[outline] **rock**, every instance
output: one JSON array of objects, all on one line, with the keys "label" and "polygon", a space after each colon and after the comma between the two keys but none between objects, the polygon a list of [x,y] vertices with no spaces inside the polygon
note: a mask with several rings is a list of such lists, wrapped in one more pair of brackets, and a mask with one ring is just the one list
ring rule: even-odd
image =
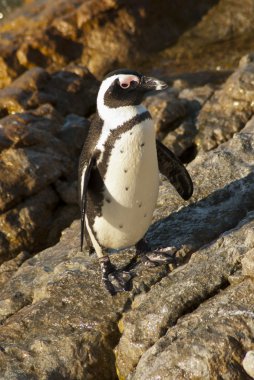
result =
[{"label": "rock", "polygon": [[154,121],[157,137],[158,138],[179,157],[181,157],[186,163],[192,159],[196,153],[195,138],[198,132],[195,124],[198,113],[204,104],[212,94],[214,91],[211,86],[205,85],[206,86],[191,88],[179,88],[176,86],[166,92],[160,94],[147,97],[144,103],[151,114]]},{"label": "rock", "polygon": [[[253,209],[253,192],[252,185],[253,181],[252,164],[254,157],[253,143],[254,139],[253,128],[253,118],[243,130],[227,143],[222,145],[212,152],[201,154],[187,167],[194,181],[194,194],[192,198],[193,205],[184,207],[184,202],[179,201],[166,184],[160,189],[159,206],[155,214],[155,219],[166,217],[153,225],[148,232],[147,237],[149,242],[155,247],[160,246],[172,246],[178,249],[177,256],[179,261],[186,261],[192,252],[196,251],[206,244],[210,244],[206,250],[196,253],[186,267],[173,273],[153,287],[140,305],[125,315],[121,324],[123,333],[116,351],[118,369],[122,378],[126,378],[128,374],[132,372],[146,350],[158,340],[165,330],[172,326],[181,315],[188,312],[208,296],[213,294],[219,288],[225,286],[225,282],[240,262],[240,257],[253,247],[253,223],[244,231],[244,224],[253,219],[253,213],[244,221],[241,230],[239,225],[231,234],[227,233],[219,239],[220,234],[235,228],[241,220],[245,218],[246,214]],[[205,252],[214,252],[214,266],[208,259]],[[196,264],[192,263],[197,254],[200,259]],[[226,259],[224,264],[217,262]],[[221,257],[216,255],[221,251]]]},{"label": "rock", "polygon": [[25,251],[23,251],[20,253],[14,258],[10,260],[3,263],[0,268],[0,285],[2,289],[4,286],[15,273],[19,267],[20,267],[23,262],[30,258],[30,254]]},{"label": "rock", "polygon": [[242,265],[242,271],[243,275],[248,276],[252,278],[254,278],[254,250],[250,250],[241,261]]},{"label": "rock", "polygon": [[[74,222],[70,229],[65,230],[59,243],[27,260],[19,267],[16,273],[9,276],[6,284],[0,291],[1,340],[0,361],[0,378],[33,378],[48,379],[55,377],[73,379],[112,379],[142,376],[149,379],[149,373],[159,375],[165,367],[163,375],[166,379],[172,367],[173,375],[178,374],[180,370],[174,364],[182,361],[181,373],[207,375],[207,359],[213,376],[218,362],[227,372],[229,378],[242,376],[243,370],[240,364],[246,351],[250,350],[253,326],[253,282],[244,275],[237,285],[229,285],[229,277],[238,272],[244,255],[254,247],[253,179],[252,166],[254,158],[254,147],[253,119],[232,139],[213,151],[200,154],[188,167],[195,181],[195,191],[192,204],[181,201],[168,184],[162,183],[155,221],[164,218],[153,225],[148,234],[149,241],[154,245],[172,245],[178,248],[176,260],[179,267],[172,271],[165,265],[148,269],[139,259],[134,263],[135,250],[125,250],[111,256],[114,264],[120,267],[132,262],[136,273],[131,291],[119,294],[112,298],[106,291],[101,283],[97,257],[79,252],[79,221]],[[164,363],[163,349],[168,363],[158,368],[155,363]],[[195,330],[195,351],[191,349]],[[114,349],[116,354],[118,376],[116,372]],[[171,359],[165,354],[172,349]],[[179,324],[179,340],[176,338]],[[150,357],[156,353],[155,361]],[[215,296],[223,288],[222,293]]]},{"label": "rock", "polygon": [[254,378],[254,351],[248,351],[246,354],[242,363],[244,369],[248,375],[252,378]]},{"label": "rock", "polygon": [[63,201],[64,203],[69,204],[78,204],[78,185],[77,181],[69,182],[71,181],[64,181],[59,179],[59,180],[56,181],[55,186],[57,192],[60,197]]},{"label": "rock", "polygon": [[[193,251],[208,243],[207,239],[215,239],[224,231],[233,228],[252,208],[252,178],[253,180],[252,163],[254,158],[253,143],[253,128],[254,118],[252,118],[243,130],[228,142],[208,153],[201,153],[188,165],[188,169],[194,182],[194,193],[190,200],[191,206],[187,207],[186,202],[182,201],[177,194],[167,182],[160,188],[160,195],[157,208],[154,215],[154,220],[158,220],[164,217],[165,219],[163,224],[155,223],[150,229],[146,238],[150,239],[150,231],[152,238],[150,242],[155,248],[159,244],[165,246],[169,244],[179,248],[183,244],[188,251]],[[180,230],[182,236],[180,245],[178,236]],[[209,228],[212,224],[213,228]]]},{"label": "rock", "polygon": [[186,121],[182,122],[180,126],[175,129],[175,130],[170,132],[166,135],[162,141],[162,143],[170,149],[177,156],[184,162],[189,162],[195,157],[197,150],[195,144],[195,138],[197,134],[197,130],[194,123],[192,119],[187,119]]},{"label": "rock", "polygon": [[77,160],[78,159],[84,143],[88,130],[90,123],[86,118],[70,113],[72,114],[67,115],[61,128],[61,129],[57,135],[57,137],[63,141],[68,148],[70,155]]},{"label": "rock", "polygon": [[43,247],[47,246],[53,242],[48,242],[47,239],[50,228],[54,220],[54,212],[59,200],[55,191],[49,187],[30,197],[23,202],[21,202],[15,207],[1,214],[0,219],[1,230],[0,237],[0,263],[9,259],[19,254],[22,250],[26,250],[31,253],[38,252]]},{"label": "rock", "polygon": [[185,103],[186,113],[184,119],[181,123],[175,130],[171,131],[166,135],[162,141],[164,145],[165,145],[175,153],[182,161],[186,162],[190,162],[195,156],[197,152],[195,140],[196,136],[198,132],[196,125],[196,118],[199,112],[208,99],[209,99],[214,91],[212,87],[207,85],[201,87],[189,88],[185,88],[180,91],[178,96],[180,101]]},{"label": "rock", "polygon": [[[101,76],[113,68],[121,66],[136,67],[143,67],[145,62],[154,54],[175,43],[181,34],[191,26],[197,23],[202,17],[217,1],[211,0],[205,2],[199,1],[194,6],[190,7],[190,0],[183,0],[181,9],[174,4],[170,4],[165,0],[155,2],[151,0],[139,3],[132,1],[126,3],[113,0],[95,0],[87,2],[80,1],[57,0],[53,3],[46,1],[36,1],[13,13],[11,18],[7,20],[0,25],[1,44],[0,51],[4,66],[8,63],[7,68],[9,77],[13,78],[25,70],[37,66],[45,67],[55,70],[77,60],[87,66],[92,73]],[[182,9],[189,9],[183,13]]]},{"label": "rock", "polygon": [[78,158],[90,123],[85,118],[77,115],[69,115],[65,118],[58,113],[51,104],[44,104],[34,110],[7,116],[1,120],[0,137],[0,179],[1,183],[0,194],[0,209],[1,237],[0,262],[8,260],[23,250],[33,253],[57,242],[63,229],[70,225],[73,220],[79,216],[77,189],[77,174]]},{"label": "rock", "polygon": [[160,94],[156,96],[151,96],[146,98],[144,104],[147,108],[151,114],[154,121],[155,129],[159,138],[162,138],[168,131],[176,129],[180,124],[183,119],[187,117],[188,113],[188,106],[184,99],[179,99],[178,94],[174,91],[170,90]]},{"label": "rock", "polygon": [[239,67],[227,80],[220,90],[216,91],[203,107],[198,116],[197,121],[197,127],[199,132],[196,138],[196,142],[199,147],[205,150],[210,150],[231,138],[233,134],[242,129],[248,120],[252,117],[253,111],[253,102],[254,88],[253,84],[254,72],[254,55],[250,54],[249,56],[243,58],[240,62]]},{"label": "rock", "polygon": [[[34,115],[24,114],[15,114],[2,119],[2,129],[5,139],[9,138],[9,149],[4,149],[1,153],[1,180],[0,207],[2,212],[18,203],[22,198],[30,196],[54,182],[60,177],[65,176],[74,169],[71,162],[65,145],[51,133],[45,129],[35,127],[34,119]],[[44,119],[40,118],[40,125],[51,124],[51,118],[48,114]],[[53,120],[53,127],[48,126],[48,130],[54,127],[55,120]],[[9,169],[14,167],[14,171]],[[57,128],[60,129],[60,124]]]},{"label": "rock", "polygon": [[0,111],[3,116],[26,110],[34,109],[43,104],[48,103],[54,106],[57,111],[64,116],[71,113],[75,113],[81,116],[87,115],[94,110],[98,86],[98,82],[90,72],[85,67],[71,65],[63,70],[54,72],[50,74],[45,70],[41,68],[34,68],[27,71],[17,79],[10,85],[4,89],[0,90]]},{"label": "rock", "polygon": [[154,67],[160,67],[164,73],[174,70],[178,72],[186,72],[184,71],[194,72],[198,70],[225,70],[235,68],[240,58],[246,54],[253,50],[252,42],[252,38],[254,27],[253,21],[252,2],[248,0],[245,0],[240,3],[236,1],[228,0],[220,0],[204,14],[200,21],[195,22],[184,32],[183,32],[174,45],[168,45],[163,52],[159,55],[152,57],[151,61],[153,61]]},{"label": "rock", "polygon": [[191,6],[189,0],[184,0],[181,4],[181,9],[174,4],[170,4],[165,0],[160,0],[155,3],[150,0],[138,4],[133,1],[127,3],[110,0],[84,2],[80,0],[57,0],[53,3],[46,1],[35,1],[12,13],[11,17],[0,24],[1,46],[0,72],[4,73],[0,87],[4,86],[27,69],[37,66],[56,70],[72,62],[80,62],[87,66],[93,74],[101,76],[113,68],[130,66],[144,69],[148,72],[155,68],[163,74],[201,70],[233,69],[242,55],[251,52],[253,28],[252,3],[248,0],[244,0],[241,4],[228,0],[197,2]]},{"label": "rock", "polygon": [[[100,278],[101,274],[97,259],[79,251],[79,220],[68,229],[63,234],[61,241],[57,245],[38,254],[24,263],[0,291],[0,314],[1,322],[0,329],[1,339],[0,362],[0,377],[6,378],[33,378],[48,379],[53,378],[84,379],[117,379],[113,349],[119,338],[117,323],[119,317],[133,296],[144,288],[149,289],[153,283],[157,281],[167,273],[165,266],[153,268],[140,268],[140,275],[134,281],[134,287],[131,293],[122,293],[112,298],[103,287]],[[119,265],[124,265],[133,257],[133,253],[124,251],[112,259]]]},{"label": "rock", "polygon": [[[240,364],[245,352],[252,344],[252,338],[254,303],[254,282],[247,280],[236,286],[230,287],[203,304],[190,314],[180,318],[175,326],[171,327],[161,339],[143,355],[133,375],[128,378],[134,380],[175,379],[210,379],[214,378],[249,379]],[[245,365],[250,372],[246,359]]]}]

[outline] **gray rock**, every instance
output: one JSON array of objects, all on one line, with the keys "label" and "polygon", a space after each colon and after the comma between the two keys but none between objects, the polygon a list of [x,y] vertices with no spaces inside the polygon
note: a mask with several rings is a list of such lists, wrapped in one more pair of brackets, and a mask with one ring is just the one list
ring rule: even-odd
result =
[{"label": "gray rock", "polygon": [[[119,294],[112,298],[106,291],[101,283],[101,273],[97,258],[88,256],[88,254],[79,252],[79,221],[73,223],[72,227],[64,231],[61,241],[57,245],[38,254],[25,262],[9,280],[0,291],[0,317],[1,321],[0,330],[1,337],[0,364],[0,377],[8,379],[35,379],[67,378],[75,380],[82,379],[117,379],[113,349],[119,338],[119,332],[117,324],[119,318],[133,297],[144,289],[148,290],[154,282],[166,275],[168,269],[164,266],[153,268],[140,268],[139,276],[135,278],[132,292]],[[133,253],[127,251],[111,257],[117,265],[124,265],[133,257]]]},{"label": "gray rock", "polygon": [[181,123],[184,118],[188,116],[188,107],[187,102],[183,99],[179,99],[177,92],[173,90],[169,90],[160,94],[156,96],[147,97],[144,103],[147,108],[151,114],[154,121],[155,128],[158,137],[164,136],[168,131],[176,129]]},{"label": "gray rock", "polygon": [[243,128],[248,120],[251,118],[254,110],[253,106],[254,86],[254,58],[253,54],[251,54],[241,59],[238,70],[235,71],[227,80],[220,90],[216,91],[213,96],[209,99],[203,107],[198,116],[197,125],[199,132],[196,138],[196,144],[201,148],[205,150],[210,150],[222,143],[230,139],[233,135],[235,133]]},{"label": "gray rock", "polygon": [[[141,358],[133,376],[129,376],[128,379],[137,380],[150,380],[161,379],[165,380],[184,379],[231,379],[235,380],[242,379],[250,379],[242,368],[241,363],[245,353],[252,345],[254,321],[253,317],[254,313],[254,281],[247,280],[239,284],[228,288],[203,304],[190,314],[180,318],[175,326],[169,328],[165,336],[158,340]],[[251,364],[248,357],[245,363],[246,372],[251,375]],[[211,271],[208,275],[209,282],[212,275]]]},{"label": "gray rock", "polygon": [[252,278],[254,278],[254,250],[250,250],[250,251],[246,253],[245,257],[243,258],[241,264],[242,262],[242,271],[243,275],[248,276]]},{"label": "gray rock", "polygon": [[[125,315],[122,322],[123,333],[116,351],[118,367],[122,377],[126,378],[129,373],[133,371],[139,360],[146,350],[157,341],[170,326],[174,325],[179,317],[198,305],[201,301],[214,294],[217,289],[226,285],[227,279],[236,268],[242,255],[253,247],[253,228],[252,224],[244,233],[244,225],[240,232],[234,231],[219,238],[222,233],[236,227],[241,220],[245,218],[246,214],[253,209],[253,175],[252,168],[254,157],[254,139],[253,126],[254,118],[246,126],[241,133],[235,135],[233,139],[211,152],[199,155],[188,167],[194,181],[195,191],[193,197],[193,204],[188,207],[181,207],[181,203],[174,194],[170,194],[168,185],[162,187],[155,219],[171,212],[170,216],[152,226],[148,233],[148,239],[155,247],[161,244],[165,246],[169,245],[178,248],[177,255],[180,261],[189,257],[191,253],[216,240],[215,244],[198,254],[193,255],[191,261],[184,267],[173,273],[153,287],[140,305]],[[210,249],[215,255],[213,264],[205,254]],[[220,246],[222,250],[222,256],[216,256]],[[194,263],[195,257],[199,257],[200,261]],[[253,219],[253,213],[248,218]],[[221,260],[227,260],[222,264]],[[232,257],[232,248],[234,253]]]},{"label": "gray rock", "polygon": [[185,162],[191,161],[194,157],[196,153],[195,142],[195,138],[197,134],[197,130],[194,123],[192,119],[187,119],[186,121],[182,122],[180,126],[173,131],[171,131],[163,138],[162,143],[166,146]]},{"label": "gray rock", "polygon": [[[159,364],[164,362],[163,350],[171,350],[167,338],[173,342],[177,333],[177,321],[183,316],[183,325],[179,331],[184,338],[179,341],[179,350],[173,354],[169,365],[173,368],[178,359],[177,354],[185,360],[182,370],[189,374],[207,374],[205,363],[208,353],[203,348],[203,357],[194,357],[195,367],[191,367],[192,360],[190,356],[193,333],[190,326],[196,326],[197,333],[196,340],[198,349],[206,344],[206,326],[215,325],[222,335],[220,342],[211,328],[208,338],[207,350],[219,346],[218,354],[214,349],[209,357],[210,362],[225,361],[225,367],[230,376],[236,371],[237,376],[242,376],[243,368],[235,362],[240,363],[251,342],[250,329],[252,323],[253,287],[251,280],[243,276],[236,285],[229,286],[229,278],[239,271],[243,256],[254,247],[253,220],[253,188],[252,167],[254,158],[253,139],[253,119],[243,130],[230,141],[213,151],[199,155],[188,167],[195,181],[194,205],[181,201],[169,184],[162,183],[155,220],[166,216],[149,230],[148,238],[153,245],[173,245],[178,248],[177,259],[179,265],[183,259],[186,263],[172,272],[167,266],[147,268],[141,263],[136,264],[132,291],[111,298],[101,283],[99,265],[96,257],[79,252],[79,220],[64,232],[60,243],[27,260],[6,278],[7,282],[0,292],[1,337],[0,374],[1,378],[48,379],[53,377],[73,379],[117,379],[116,366],[120,377],[135,376],[150,376],[148,372],[160,374],[161,368],[156,367],[156,360],[149,363],[152,347],[158,354]],[[112,255],[112,261],[119,267],[126,265],[134,258],[134,250],[127,250]],[[228,313],[232,302],[234,312],[243,301],[242,313]],[[222,288],[227,288],[221,296],[213,297]],[[242,331],[241,346],[238,342],[238,331]],[[228,366],[231,356],[235,358],[233,367]],[[211,297],[211,304],[202,302]],[[184,316],[197,308],[197,312]],[[187,264],[185,255],[189,258],[193,254]],[[242,324],[247,317],[247,325]],[[116,353],[116,364],[113,349]]]},{"label": "gray rock", "polygon": [[159,67],[165,72],[170,73],[175,69],[178,72],[194,72],[198,70],[209,71],[209,70],[218,71],[231,69],[235,69],[240,58],[253,50],[252,38],[254,27],[253,21],[252,2],[248,0],[244,0],[240,3],[236,1],[228,0],[219,0],[199,21],[194,23],[182,33],[174,44],[166,46],[164,51],[158,56],[153,58],[154,66]]},{"label": "gray rock", "polygon": [[198,113],[204,104],[212,94],[214,90],[211,86],[205,85],[201,87],[189,88],[185,88],[183,89],[174,83],[174,87],[167,91],[160,94],[147,97],[144,103],[146,107],[147,107],[153,118],[158,138],[179,157],[180,157],[185,161],[190,161],[196,153],[195,138],[198,132],[197,128],[195,124]]}]

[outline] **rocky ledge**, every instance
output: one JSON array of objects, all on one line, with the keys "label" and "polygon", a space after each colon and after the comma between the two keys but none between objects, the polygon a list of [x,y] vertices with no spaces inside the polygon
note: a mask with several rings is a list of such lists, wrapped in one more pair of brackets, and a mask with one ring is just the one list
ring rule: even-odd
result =
[{"label": "rocky ledge", "polygon": [[[166,25],[176,17],[177,11],[174,7],[174,17],[165,15],[166,2],[160,0],[156,7],[152,1],[137,6],[131,1],[126,5],[120,1],[70,1],[60,0],[55,2],[31,1],[34,5],[12,15],[12,19],[0,26],[2,41],[1,69],[0,112],[0,265],[0,378],[8,380],[102,380],[253,379],[254,325],[254,121],[253,110],[254,86],[254,53],[242,57],[238,66],[226,70],[169,75],[166,60],[177,59],[178,49],[187,48],[192,40],[199,40],[193,53],[199,54],[202,40],[213,41],[209,32],[213,19],[220,26],[228,11],[229,1],[198,2],[191,16],[183,12],[176,23],[166,30]],[[119,268],[133,262],[134,275],[130,291],[111,297],[102,286],[97,258],[79,250],[79,212],[77,202],[77,162],[95,107],[95,100],[99,82],[96,77],[122,63],[142,67],[149,51],[149,23],[156,20],[151,31],[161,37],[160,44],[152,47],[153,56],[159,66],[148,60],[145,66],[162,75],[172,86],[163,94],[146,98],[145,103],[153,117],[158,138],[186,164],[194,183],[194,193],[189,202],[182,201],[169,183],[162,177],[158,204],[147,237],[152,247],[171,246],[176,247],[176,264],[148,268],[136,257],[133,248],[112,254],[112,260]],[[247,28],[243,26],[241,15],[248,15],[249,2],[241,4],[241,12],[231,20],[227,30],[216,28],[218,36],[226,40],[231,29],[234,37]],[[142,32],[147,39],[140,53],[129,54],[134,46],[141,46]],[[108,34],[104,48],[92,47],[93,40],[98,44]],[[245,38],[253,31],[251,22]],[[206,24],[208,33],[202,34]],[[27,26],[25,15],[30,15]],[[232,10],[238,6],[232,1]]]}]

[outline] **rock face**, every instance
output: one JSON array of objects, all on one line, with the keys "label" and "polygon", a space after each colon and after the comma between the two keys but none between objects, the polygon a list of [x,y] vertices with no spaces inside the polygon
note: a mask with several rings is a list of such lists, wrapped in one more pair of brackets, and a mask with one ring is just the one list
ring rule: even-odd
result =
[{"label": "rock face", "polygon": [[[10,19],[0,25],[1,44],[0,79],[0,288],[0,379],[17,380],[98,380],[250,379],[253,375],[254,287],[254,173],[253,54],[243,57],[234,71],[216,71],[216,66],[230,68],[239,54],[233,49],[225,56],[225,46],[244,40],[243,51],[250,44],[249,37],[253,35],[252,3],[247,0],[241,3],[229,0],[198,2],[183,1],[180,5],[162,0],[142,2],[61,0],[53,2],[33,0],[23,9],[13,13]],[[188,202],[182,201],[168,182],[162,177],[158,202],[153,222],[146,236],[152,248],[172,246],[176,249],[176,264],[148,268],[131,248],[111,255],[113,263],[120,268],[132,263],[134,276],[130,291],[111,297],[101,284],[101,274],[97,258],[79,250],[79,229],[77,197],[77,162],[93,114],[99,82],[92,74],[100,76],[119,65],[137,67],[168,79],[171,87],[167,92],[146,99],[145,103],[154,118],[157,137],[167,145],[187,164],[194,183],[194,194]],[[212,72],[171,74],[172,59],[174,68],[212,67]],[[212,56],[209,64],[206,54],[207,49]],[[224,55],[230,63],[225,65]]]},{"label": "rock face", "polygon": [[228,79],[219,91],[216,91],[205,104],[198,116],[197,127],[199,132],[196,138],[196,142],[203,150],[209,150],[228,140],[234,133],[242,129],[248,120],[252,117],[254,109],[253,99],[254,91],[254,83],[253,79],[254,75],[254,54],[251,54],[241,59],[238,70],[232,75]]},{"label": "rock face", "polygon": [[[138,260],[132,290],[112,298],[107,294],[100,281],[100,271],[97,259],[79,251],[79,222],[75,222],[64,234],[59,244],[40,253],[21,264],[24,257],[17,258],[4,267],[1,274],[7,282],[0,292],[1,318],[1,378],[49,379],[53,378],[86,379],[136,379],[215,378],[219,376],[235,379],[248,378],[241,364],[246,352],[252,349],[253,313],[253,283],[247,260],[254,248],[253,202],[254,124],[253,118],[238,135],[215,150],[201,154],[187,167],[194,178],[196,188],[192,204],[182,203],[182,208],[178,211],[181,202],[176,194],[169,190],[169,184],[162,184],[155,220],[164,217],[151,227],[148,237],[153,244],[175,245],[178,249],[177,258],[179,267],[171,272],[166,266],[147,268]],[[126,264],[135,256],[131,249],[112,256],[113,261],[119,266]],[[11,277],[6,274],[13,268],[20,267]],[[241,271],[241,262],[245,269]]]},{"label": "rock face", "polygon": [[80,67],[71,66],[62,71],[56,72],[50,75],[43,69],[31,69],[5,89],[0,91],[0,106],[2,114],[8,115],[1,119],[0,138],[0,179],[1,183],[0,194],[0,214],[1,234],[0,263],[14,256],[24,249],[30,252],[34,252],[56,242],[59,238],[61,230],[69,225],[78,214],[76,186],[78,157],[90,122],[84,117],[94,109],[97,86],[97,81],[88,71]]},{"label": "rock face", "polygon": [[172,71],[194,71],[202,69],[226,69],[235,67],[241,56],[249,52],[252,48],[253,22],[252,1],[245,0],[240,3],[234,0],[222,0],[196,1],[194,6],[190,0],[182,0],[180,5],[163,0],[155,1],[150,0],[135,2],[136,1],[102,0],[85,1],[79,0],[58,0],[51,2],[45,0],[29,1],[23,9],[13,12],[10,18],[0,24],[1,47],[1,64],[0,87],[7,85],[15,77],[31,67],[38,66],[55,70],[75,61],[84,64],[92,73],[100,76],[115,67],[126,66],[159,70],[167,75]]},{"label": "rock face", "polygon": [[188,70],[193,71],[200,70],[200,66],[203,70],[226,69],[236,67],[240,57],[252,51],[253,47],[252,43],[253,25],[253,3],[249,0],[243,0],[240,7],[238,0],[219,0],[201,19],[201,20],[190,27],[182,34],[173,46],[169,46],[158,56],[153,59],[160,66],[162,71],[168,73],[171,67],[181,71],[186,71],[186,65],[188,65]]}]

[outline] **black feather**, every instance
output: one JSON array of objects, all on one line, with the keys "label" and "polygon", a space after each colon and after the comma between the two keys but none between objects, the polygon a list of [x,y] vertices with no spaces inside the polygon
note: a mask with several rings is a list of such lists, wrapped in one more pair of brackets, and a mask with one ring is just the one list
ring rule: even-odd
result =
[{"label": "black feather", "polygon": [[162,174],[167,177],[170,182],[175,188],[181,197],[185,200],[189,199],[193,193],[193,184],[190,176],[188,172],[184,166],[181,162],[167,147],[163,145],[160,141],[156,140],[157,153],[159,169]]}]

